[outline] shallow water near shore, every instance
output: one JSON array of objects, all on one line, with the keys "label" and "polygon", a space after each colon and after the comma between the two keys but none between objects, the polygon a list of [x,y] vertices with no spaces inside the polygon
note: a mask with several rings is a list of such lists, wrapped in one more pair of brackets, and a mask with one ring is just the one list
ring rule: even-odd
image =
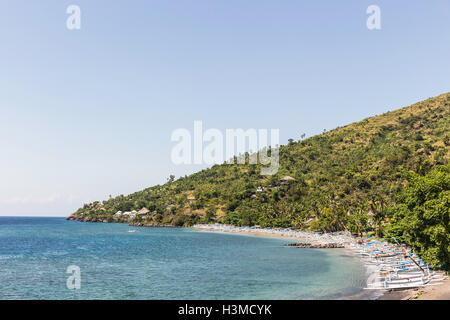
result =
[{"label": "shallow water near shore", "polygon": [[[347,297],[370,298],[362,290],[366,280],[366,269],[355,256],[343,249],[300,249],[282,246],[292,240],[230,234],[211,233],[188,229],[131,227],[125,224],[87,223],[68,221],[62,218],[44,218],[0,217],[0,299],[338,299]],[[81,271],[81,288],[77,290],[67,290],[66,282],[69,275],[65,271],[69,265],[79,266]]]}]

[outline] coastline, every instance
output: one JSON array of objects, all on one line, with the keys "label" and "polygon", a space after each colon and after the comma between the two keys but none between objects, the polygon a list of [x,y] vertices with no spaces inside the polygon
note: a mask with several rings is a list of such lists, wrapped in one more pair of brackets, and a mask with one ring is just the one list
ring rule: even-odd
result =
[{"label": "coastline", "polygon": [[224,232],[212,230],[206,230],[203,228],[195,226],[192,226],[191,229],[195,229],[195,230],[203,232],[216,233],[233,234],[240,235],[244,235],[260,237],[265,237],[281,239],[287,240],[300,241],[304,240],[304,239],[297,237],[290,237],[281,235],[271,234],[263,232],[247,232],[243,231],[241,232]]},{"label": "coastline", "polygon": [[[241,231],[237,229],[230,229],[228,232],[216,230],[212,230],[205,225],[195,225],[191,227],[191,228],[201,232],[219,233],[235,235],[239,235],[259,237],[272,238],[287,240],[290,240],[296,242],[308,242],[317,245],[323,244],[324,243],[318,240],[311,239],[311,237],[293,236],[288,236],[280,234],[275,234],[262,231],[254,231],[258,229],[255,229],[251,231]],[[381,290],[379,291],[365,290],[361,287],[361,291],[355,294],[348,296],[343,296],[336,299],[337,300],[377,300],[384,295],[386,291]],[[356,259],[355,251],[348,247],[342,248],[334,248],[331,250],[337,250],[341,251],[350,256],[352,256]],[[370,276],[370,271],[367,266],[363,264],[366,270],[367,278]],[[325,250],[323,249],[316,249],[319,250]]]},{"label": "coastline", "polygon": [[[283,239],[292,242],[300,242],[311,243],[315,245],[320,245],[326,243],[326,241],[342,241],[343,238],[349,240],[349,235],[338,236],[329,234],[318,236],[317,234],[309,232],[302,232],[290,233],[286,231],[287,234],[280,233],[275,229],[272,230],[246,227],[241,228],[223,225],[195,225],[189,228],[197,231],[213,233],[221,233],[235,235],[259,237]],[[340,297],[336,300],[450,300],[450,279],[445,279],[438,285],[415,288],[411,289],[389,290],[365,290],[361,287],[361,291],[353,295]],[[358,258],[355,249],[347,245],[343,248],[333,248],[341,251]],[[367,280],[374,271],[361,260],[361,264],[367,269]],[[141,227],[168,227],[166,226],[149,225],[130,224],[130,226]],[[66,219],[69,220],[83,222],[95,222],[93,221],[86,221],[71,219]],[[105,221],[94,221],[97,222],[107,222]]]},{"label": "coastline", "polygon": [[[189,228],[204,232],[205,232],[232,234],[246,235],[251,236],[266,237],[275,238],[294,241],[310,243],[314,245],[322,245],[326,243],[325,240],[318,237],[314,238],[310,236],[314,233],[311,233],[304,232],[304,236],[295,235],[288,235],[276,233],[270,233],[263,230],[265,229],[252,229],[252,231],[243,231],[232,228],[232,229],[225,231],[221,231],[217,229],[213,229],[210,225],[195,225]],[[342,249],[346,249],[350,250],[350,248],[339,248]]]},{"label": "coastline", "polygon": [[[450,300],[450,279],[446,279],[442,281],[442,285],[429,286],[410,289],[396,290],[370,290],[372,294],[366,293],[367,291],[362,288],[360,292],[351,296],[341,297],[336,300]],[[230,228],[226,231],[222,231],[218,228],[207,225],[194,225],[192,228],[199,231],[206,232],[232,234],[275,238],[294,241],[307,242],[312,242],[316,244],[322,243],[319,238],[310,237],[304,236],[289,236],[281,234],[270,233],[261,229],[252,229],[252,231],[244,231],[249,229],[240,230],[240,228]],[[338,248],[338,250],[342,250],[351,255],[355,255],[356,253],[354,249],[347,246],[344,248]],[[361,263],[366,267],[368,279],[370,276],[372,271],[361,260]]]}]

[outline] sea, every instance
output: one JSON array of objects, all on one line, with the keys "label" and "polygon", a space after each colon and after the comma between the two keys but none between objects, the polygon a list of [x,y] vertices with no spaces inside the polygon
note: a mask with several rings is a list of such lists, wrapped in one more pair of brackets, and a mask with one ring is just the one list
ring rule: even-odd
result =
[{"label": "sea", "polygon": [[367,279],[367,271],[358,258],[343,249],[303,249],[283,246],[294,241],[282,239],[234,234],[204,232],[188,228],[160,228],[132,227],[126,224],[104,223],[86,223],[66,220],[62,218],[36,217],[0,217],[0,300],[35,299],[55,299],[68,300],[75,299],[176,300],[217,299],[274,300],[366,298],[362,293]]}]

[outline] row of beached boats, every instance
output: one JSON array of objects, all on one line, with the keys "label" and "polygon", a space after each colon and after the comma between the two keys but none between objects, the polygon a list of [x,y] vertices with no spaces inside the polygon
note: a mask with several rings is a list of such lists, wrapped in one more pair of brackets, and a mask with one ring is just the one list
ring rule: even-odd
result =
[{"label": "row of beached boats", "polygon": [[399,244],[391,244],[384,241],[367,238],[355,240],[350,245],[359,255],[363,263],[373,271],[371,276],[369,277],[366,289],[373,290],[378,290],[407,289],[435,285],[439,285],[446,277],[444,273],[432,271],[431,267],[422,261],[422,259],[412,252],[410,248]]},{"label": "row of beached boats", "polygon": [[412,252],[410,248],[400,244],[395,240],[395,245],[386,241],[370,238],[361,238],[357,239],[352,236],[350,232],[320,233],[300,231],[286,228],[239,227],[220,224],[211,224],[209,225],[197,225],[194,227],[207,231],[218,232],[267,234],[273,236],[288,237],[305,242],[317,244],[337,244],[353,250],[360,258],[370,272],[366,289],[373,290],[381,290],[404,289],[414,288],[426,286],[439,285],[446,277],[445,273],[433,271],[430,266],[423,262],[422,259]]}]

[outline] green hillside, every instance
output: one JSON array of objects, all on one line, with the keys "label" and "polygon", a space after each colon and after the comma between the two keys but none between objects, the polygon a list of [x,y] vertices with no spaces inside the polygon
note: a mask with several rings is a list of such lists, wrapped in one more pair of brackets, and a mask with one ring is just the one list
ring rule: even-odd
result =
[{"label": "green hillside", "polygon": [[[386,215],[389,208],[397,204],[398,196],[406,186],[411,172],[424,176],[434,168],[445,165],[449,162],[450,136],[450,92],[401,109],[370,118],[300,141],[291,141],[286,145],[280,147],[280,170],[276,176],[260,176],[260,165],[217,165],[197,173],[175,180],[171,178],[166,184],[154,186],[127,196],[122,195],[105,201],[88,204],[77,210],[69,219],[88,221],[127,222],[148,225],[188,225],[199,222],[207,223],[216,221],[238,225],[251,225],[336,230],[346,227],[356,232],[360,226],[379,232],[390,222]],[[116,212],[138,211],[147,208],[134,218],[118,214],[114,216]],[[280,179],[287,176],[296,179],[281,183]]]}]

